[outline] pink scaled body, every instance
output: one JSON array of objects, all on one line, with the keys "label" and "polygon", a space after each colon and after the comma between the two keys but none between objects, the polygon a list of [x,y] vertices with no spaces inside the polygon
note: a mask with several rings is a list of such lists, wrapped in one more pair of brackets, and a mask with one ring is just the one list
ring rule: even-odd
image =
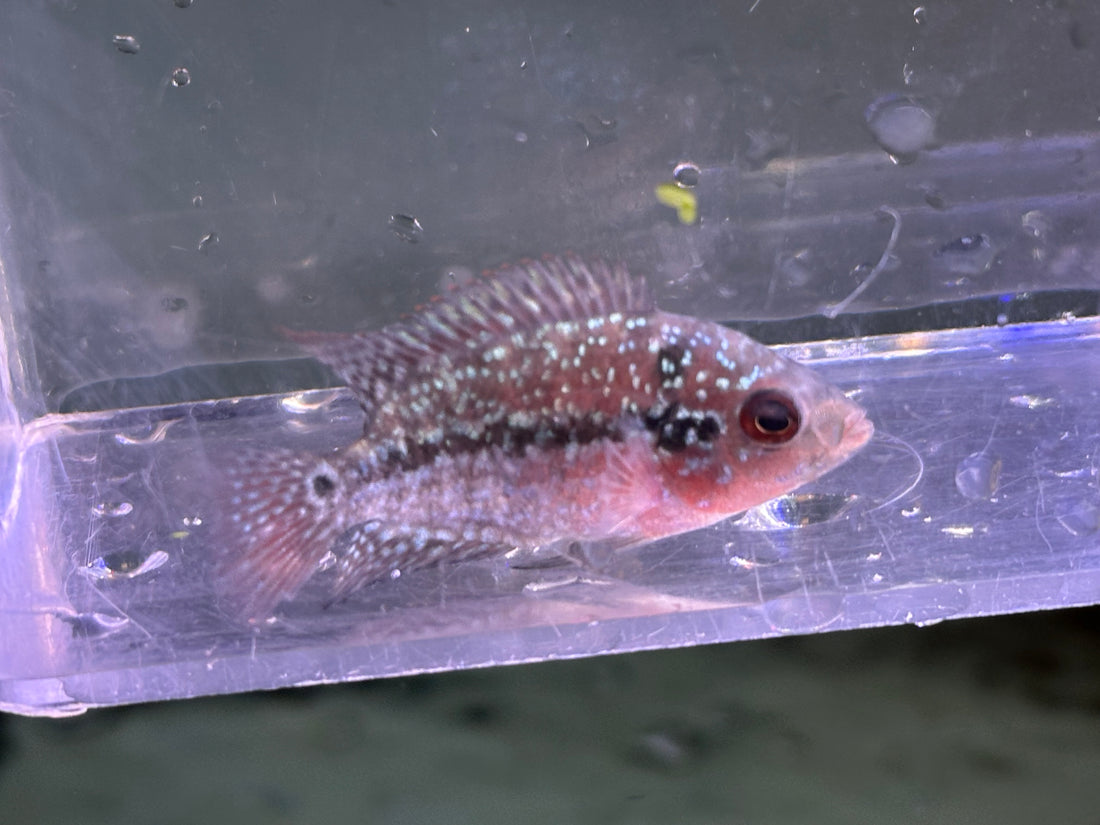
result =
[{"label": "pink scaled body", "polygon": [[229,472],[227,541],[220,573],[241,615],[261,618],[298,589],[332,553],[336,598],[366,583],[435,563],[501,554],[513,549],[581,542],[630,545],[702,527],[792,490],[843,462],[870,438],[873,428],[860,408],[816,374],[737,332],[707,321],[657,311],[644,281],[598,261],[554,258],[497,271],[382,330],[356,334],[294,333],[293,338],[336,371],[359,397],[367,417],[363,438],[340,452],[317,456],[279,450],[239,459]]}]

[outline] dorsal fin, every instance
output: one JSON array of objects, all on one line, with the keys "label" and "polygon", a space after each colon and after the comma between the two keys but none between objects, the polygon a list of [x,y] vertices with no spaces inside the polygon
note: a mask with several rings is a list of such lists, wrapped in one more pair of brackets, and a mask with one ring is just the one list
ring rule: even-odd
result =
[{"label": "dorsal fin", "polygon": [[653,298],[644,279],[630,275],[622,265],[609,265],[605,261],[566,256],[523,262],[487,273],[471,283],[438,297],[409,317],[378,330],[348,334],[286,331],[286,335],[334,370],[358,396],[369,417],[391,389],[401,385],[415,368],[436,357],[459,355],[505,337],[560,322],[580,322],[614,313],[648,313],[654,309]]}]

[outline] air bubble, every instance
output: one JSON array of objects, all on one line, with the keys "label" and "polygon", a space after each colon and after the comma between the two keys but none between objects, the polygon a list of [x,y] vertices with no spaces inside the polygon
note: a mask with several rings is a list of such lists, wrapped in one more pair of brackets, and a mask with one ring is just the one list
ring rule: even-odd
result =
[{"label": "air bubble", "polygon": [[106,501],[95,504],[92,508],[93,515],[110,518],[128,516],[133,510],[133,503],[126,501]]},{"label": "air bubble", "polygon": [[184,67],[176,67],[171,73],[170,77],[172,84],[178,88],[182,88],[188,85],[191,81],[191,76],[189,70]]},{"label": "air bubble", "polygon": [[187,8],[191,6],[194,0],[174,0],[174,5],[178,8],[182,9]]},{"label": "air bubble", "polygon": [[927,21],[927,9],[923,6],[916,6],[913,11],[913,16],[914,22],[918,25],[924,25]]},{"label": "air bubble", "polygon": [[673,170],[673,178],[677,184],[685,188],[690,188],[695,187],[699,183],[701,172],[698,166],[691,162],[681,162],[676,165]]},{"label": "air bubble", "polygon": [[140,51],[140,44],[138,40],[131,35],[116,35],[111,39],[118,51],[124,54],[135,55]]},{"label": "air bubble", "polygon": [[750,530],[765,531],[806,527],[810,525],[834,520],[844,513],[858,498],[850,494],[805,493],[782,496],[748,510],[737,522],[739,527]]},{"label": "air bubble", "polygon": [[122,551],[106,554],[89,563],[81,571],[91,579],[101,580],[133,579],[153,571],[164,565],[168,561],[169,555],[161,550],[156,550],[147,556],[135,551]]}]

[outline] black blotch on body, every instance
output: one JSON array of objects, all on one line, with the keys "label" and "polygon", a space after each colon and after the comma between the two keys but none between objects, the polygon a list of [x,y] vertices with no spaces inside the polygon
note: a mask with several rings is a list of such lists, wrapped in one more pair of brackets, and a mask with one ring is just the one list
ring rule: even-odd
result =
[{"label": "black blotch on body", "polygon": [[323,498],[330,494],[335,488],[335,483],[331,477],[325,474],[319,474],[313,477],[312,482],[313,491],[318,498]]},{"label": "black blotch on body", "polygon": [[644,422],[647,429],[657,434],[656,447],[672,452],[678,452],[697,444],[706,444],[714,440],[721,432],[720,423],[710,414],[688,410],[678,403],[673,403],[666,406],[655,406],[646,413]]}]

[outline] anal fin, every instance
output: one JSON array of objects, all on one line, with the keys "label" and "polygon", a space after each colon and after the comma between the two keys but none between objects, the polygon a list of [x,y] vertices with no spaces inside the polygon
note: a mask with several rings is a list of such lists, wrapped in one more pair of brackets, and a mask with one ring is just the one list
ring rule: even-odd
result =
[{"label": "anal fin", "polygon": [[332,602],[340,601],[361,587],[379,579],[394,578],[414,570],[442,563],[462,561],[501,555],[512,549],[509,545],[479,538],[464,538],[449,530],[436,530],[399,525],[390,525],[373,520],[352,526],[338,538],[332,548],[335,559],[336,580],[332,590]]}]

